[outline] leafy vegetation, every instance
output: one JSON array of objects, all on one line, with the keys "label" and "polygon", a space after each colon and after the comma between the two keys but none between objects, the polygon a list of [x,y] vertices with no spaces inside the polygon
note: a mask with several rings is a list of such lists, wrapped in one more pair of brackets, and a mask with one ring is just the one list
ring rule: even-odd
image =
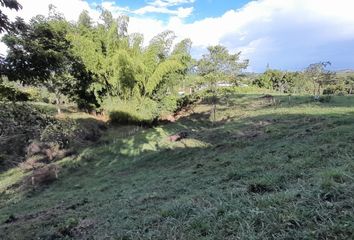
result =
[{"label": "leafy vegetation", "polygon": [[269,69],[252,80],[252,84],[261,88],[265,88],[277,91],[282,93],[295,94],[310,94],[314,96],[319,96],[323,94],[352,94],[352,79],[354,75],[351,71],[345,74],[332,72],[325,68],[331,64],[328,62],[321,62],[319,63],[310,64],[303,72],[287,72],[273,69]]},{"label": "leafy vegetation", "polygon": [[61,151],[67,149],[74,150],[86,145],[90,142],[96,141],[101,135],[102,130],[105,128],[104,123],[97,120],[92,116],[83,114],[79,117],[75,117],[74,112],[67,106],[65,109],[66,117],[56,118],[52,116],[54,110],[52,105],[44,104],[33,104],[13,103],[0,103],[0,172],[13,167],[17,167],[20,164],[29,160],[31,161],[28,151],[28,147],[34,142],[41,144],[46,144],[56,151]]},{"label": "leafy vegetation", "polygon": [[[80,108],[92,110],[99,109],[110,112],[123,112],[127,114],[139,115],[140,108],[144,107],[147,115],[138,119],[152,121],[168,110],[173,112],[178,100],[178,89],[191,66],[191,58],[190,53],[191,41],[187,39],[177,43],[172,50],[172,44],[175,38],[174,34],[169,31],[163,32],[151,40],[149,46],[143,47],[143,37],[139,34],[127,35],[127,27],[129,19],[125,17],[114,19],[111,13],[106,10],[102,9],[101,19],[103,19],[103,24],[93,24],[87,12],[82,13],[77,23],[73,25],[66,21],[60,13],[56,12],[55,7],[50,6],[49,17],[39,16],[32,19],[28,25],[19,18],[15,24],[16,29],[4,37],[3,42],[10,48],[5,60],[5,74],[12,81],[19,80],[26,85],[43,86],[56,95],[58,106],[60,102],[60,96],[64,94],[76,102]],[[130,107],[130,112],[126,112],[126,102]]]}]

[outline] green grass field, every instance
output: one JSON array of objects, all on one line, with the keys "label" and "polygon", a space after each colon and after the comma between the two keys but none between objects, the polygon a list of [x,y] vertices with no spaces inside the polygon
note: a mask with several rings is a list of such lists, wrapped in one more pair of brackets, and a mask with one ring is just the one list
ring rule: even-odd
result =
[{"label": "green grass field", "polygon": [[[211,106],[200,102],[189,115],[175,122],[148,129],[129,126],[110,128],[96,146],[85,149],[76,156],[59,161],[62,168],[57,181],[49,185],[34,189],[19,185],[24,174],[17,168],[0,174],[0,239],[198,239],[354,239],[354,97],[334,96],[329,103],[314,102],[308,96],[292,96],[290,103],[287,96],[278,96],[275,105],[255,94],[238,95],[230,94],[222,97],[217,107],[216,122],[212,123],[210,115]],[[181,131],[189,132],[188,138],[173,144],[166,137]]]}]

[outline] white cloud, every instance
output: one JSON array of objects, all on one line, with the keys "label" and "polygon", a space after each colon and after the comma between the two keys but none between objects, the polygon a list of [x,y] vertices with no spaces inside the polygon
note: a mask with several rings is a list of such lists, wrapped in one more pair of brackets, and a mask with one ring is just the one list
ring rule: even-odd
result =
[{"label": "white cloud", "polygon": [[34,16],[39,14],[43,15],[47,15],[48,11],[48,5],[52,4],[57,7],[58,10],[63,13],[67,20],[72,21],[76,21],[80,13],[84,10],[88,10],[93,17],[97,17],[97,11],[91,8],[87,2],[83,0],[34,0],[36,1],[30,0],[19,0],[20,4],[24,7],[19,12],[7,10],[6,8],[4,12],[12,18],[19,16],[26,20],[28,20]]},{"label": "white cloud", "polygon": [[[166,29],[175,31],[178,39],[189,38],[193,41],[195,55],[199,57],[202,53],[202,49],[210,45],[221,44],[225,45],[233,52],[242,50],[244,57],[250,58],[252,67],[257,70],[262,70],[267,63],[274,67],[295,69],[304,67],[311,62],[326,60],[332,61],[334,66],[345,67],[354,66],[354,15],[352,11],[354,7],[354,0],[264,0],[252,1],[240,9],[229,10],[221,16],[212,18],[207,18],[188,23],[183,20],[193,12],[193,7],[185,7],[185,4],[192,4],[195,0],[155,0],[147,3],[145,7],[136,10],[132,10],[126,7],[117,6],[113,1],[103,1],[102,5],[116,14],[127,12],[131,14],[129,32],[139,32],[144,34],[146,44],[153,36]],[[87,2],[80,0],[21,0],[24,7],[20,15],[26,19],[38,13],[45,14],[48,10],[48,4],[51,3],[57,6],[59,11],[63,11],[67,19],[76,20],[83,9],[89,10],[92,15],[98,16],[98,12],[90,7]],[[170,15],[168,22],[143,16],[147,13],[158,13],[158,12]]]},{"label": "white cloud", "polygon": [[129,19],[129,27],[128,29],[129,33],[142,33],[144,36],[145,44],[146,44],[155,36],[165,30],[166,30],[166,27],[162,21],[146,18],[133,18],[135,17]]},{"label": "white cloud", "polygon": [[155,0],[148,3],[148,4],[153,6],[160,7],[166,7],[175,6],[179,5],[186,4],[194,3],[196,1],[194,0]]},{"label": "white cloud", "polygon": [[[190,4],[194,3],[195,0],[155,0],[147,3],[147,4],[148,5],[131,12],[139,15],[143,15],[149,13],[158,13],[167,14],[181,18],[186,18],[192,14],[194,8],[192,7],[182,7],[182,5]],[[179,7],[176,10],[175,7]]]},{"label": "white cloud", "polygon": [[179,9],[173,10],[166,7],[147,6],[146,6],[131,12],[140,15],[144,15],[148,13],[160,13],[174,15],[179,17],[180,18],[185,18],[189,16],[190,16],[193,11],[193,7],[186,8],[182,7],[177,8]]},{"label": "white cloud", "polygon": [[117,14],[126,13],[130,13],[131,11],[129,7],[127,7],[117,6],[114,1],[105,1],[101,3],[101,5],[103,8],[108,10],[112,12],[113,13]]},{"label": "white cloud", "polygon": [[262,71],[268,62],[272,67],[290,69],[300,69],[312,62],[330,60],[335,68],[354,67],[354,18],[352,11],[354,7],[354,1],[350,0],[261,0],[252,2],[237,10],[230,10],[220,17],[207,18],[187,24],[183,20],[173,17],[164,25],[165,29],[174,30],[179,38],[191,38],[200,57],[200,49],[210,45],[221,44],[225,45],[233,52],[242,51],[244,57],[249,58],[254,69]]}]

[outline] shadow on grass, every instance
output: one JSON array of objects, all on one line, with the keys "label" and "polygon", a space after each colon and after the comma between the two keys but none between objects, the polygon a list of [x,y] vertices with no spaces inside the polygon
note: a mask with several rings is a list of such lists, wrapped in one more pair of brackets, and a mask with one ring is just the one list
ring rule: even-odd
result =
[{"label": "shadow on grass", "polygon": [[[354,139],[351,136],[351,127],[354,117],[354,113],[340,114],[333,113],[317,114],[267,114],[244,118],[240,120],[210,122],[208,112],[203,113],[194,113],[186,117],[181,118],[177,122],[163,125],[158,127],[141,129],[133,135],[114,140],[95,150],[95,153],[90,156],[97,159],[96,163],[96,167],[104,165],[111,167],[117,164],[124,163],[120,166],[129,166],[130,171],[138,171],[138,169],[155,168],[171,166],[180,164],[184,162],[186,166],[191,162],[185,161],[191,156],[203,157],[203,151],[210,151],[216,155],[225,151],[231,151],[243,149],[249,147],[259,146],[263,147],[273,142],[284,142],[291,145],[291,140],[300,141],[304,138],[308,138],[317,144],[326,144],[334,141],[330,137],[331,134],[342,134],[344,141],[350,141]],[[169,142],[168,136],[182,131],[188,133],[188,137],[179,142],[173,143]],[[177,161],[175,156],[180,156]],[[125,171],[123,167],[120,171]]]}]

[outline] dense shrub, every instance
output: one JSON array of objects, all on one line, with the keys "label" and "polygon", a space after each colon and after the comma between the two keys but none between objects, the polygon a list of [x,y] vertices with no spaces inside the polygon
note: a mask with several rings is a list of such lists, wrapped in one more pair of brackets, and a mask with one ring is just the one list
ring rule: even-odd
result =
[{"label": "dense shrub", "polygon": [[198,100],[200,99],[198,95],[194,94],[190,95],[187,95],[182,97],[178,99],[177,104],[177,109],[176,107],[175,111],[178,111],[187,106],[194,103]]},{"label": "dense shrub", "polygon": [[170,95],[162,99],[161,100],[159,103],[159,110],[160,114],[158,115],[170,113],[175,111],[178,107],[180,97],[174,95]]},{"label": "dense shrub", "polygon": [[135,124],[139,123],[144,122],[144,119],[138,118],[140,117],[132,114],[134,113],[129,112],[119,111],[115,110],[117,111],[111,111],[109,114],[110,119],[111,123],[116,124]]},{"label": "dense shrub", "polygon": [[30,96],[28,93],[24,92],[21,91],[12,86],[8,86],[6,85],[0,84],[0,101],[28,101],[30,97]]},{"label": "dense shrub", "polygon": [[60,149],[75,148],[87,144],[87,141],[95,141],[100,137],[104,124],[94,119],[76,120],[57,119],[42,112],[27,104],[7,103],[2,103],[0,106],[0,171],[16,165],[25,160],[26,156],[26,149],[33,141],[37,140],[45,145],[56,146]]},{"label": "dense shrub", "polygon": [[40,89],[33,87],[25,87],[27,88],[23,88],[23,93],[24,91],[27,95],[28,94],[29,99],[28,99],[29,101],[38,102],[45,102],[42,100],[44,100],[41,95],[43,94],[41,93]]},{"label": "dense shrub", "polygon": [[326,95],[333,94],[346,93],[346,90],[344,85],[339,84],[333,85],[335,84],[328,86],[323,90],[323,94]]},{"label": "dense shrub", "polygon": [[159,117],[163,115],[167,115],[175,112],[186,106],[195,100],[195,96],[185,96],[181,97],[173,95],[171,95],[164,98],[159,101],[155,101],[151,99],[147,98],[138,100],[139,99],[131,100],[126,102],[124,101],[111,98],[106,100],[103,104],[103,108],[108,111],[111,123],[116,124],[153,124]]},{"label": "dense shrub", "polygon": [[129,124],[148,123],[152,123],[159,114],[159,110],[157,105],[154,101],[150,99],[138,100],[139,99],[131,100],[126,102],[119,99],[113,98],[107,98],[103,103],[103,107],[109,114],[110,122],[114,124]]}]

